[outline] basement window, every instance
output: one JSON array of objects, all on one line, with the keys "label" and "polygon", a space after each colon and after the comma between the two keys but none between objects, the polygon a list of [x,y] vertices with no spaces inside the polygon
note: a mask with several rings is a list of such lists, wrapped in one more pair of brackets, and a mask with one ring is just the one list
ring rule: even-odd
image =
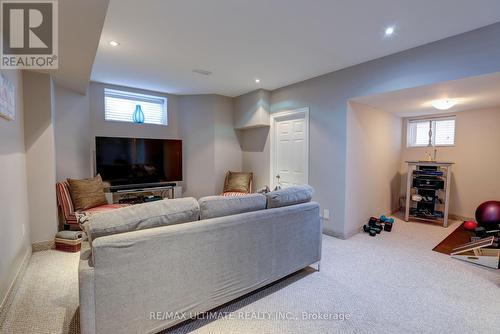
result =
[{"label": "basement window", "polygon": [[455,146],[455,116],[450,117],[435,118],[423,119],[411,119],[408,121],[407,134],[407,146],[410,147],[444,146]]},{"label": "basement window", "polygon": [[163,97],[147,95],[111,89],[104,89],[104,98],[105,120],[110,121],[133,122],[133,115],[136,109],[139,104],[144,115],[144,124],[153,124],[166,126],[168,124],[167,115],[167,99]]}]

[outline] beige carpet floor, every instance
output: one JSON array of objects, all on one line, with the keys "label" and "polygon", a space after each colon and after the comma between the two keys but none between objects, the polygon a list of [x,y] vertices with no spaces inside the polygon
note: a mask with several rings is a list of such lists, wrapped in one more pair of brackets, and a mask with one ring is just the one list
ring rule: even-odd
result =
[{"label": "beige carpet floor", "polygon": [[[434,246],[457,227],[456,223],[448,228],[419,223],[408,223],[398,220],[392,233],[385,232],[374,238],[363,233],[346,240],[324,236],[322,265],[320,273],[308,268],[258,292],[234,302],[209,314],[213,318],[195,320],[174,328],[171,333],[432,333],[498,333],[500,326],[500,272],[452,259],[445,255],[431,251]],[[51,333],[79,333],[78,322],[78,292],[77,275],[78,255],[53,251],[46,251],[33,254],[19,289],[11,304],[1,328],[0,333]],[[306,312],[310,319],[303,319],[302,312]],[[315,319],[318,314],[329,319]],[[342,315],[350,319],[339,320]]]}]

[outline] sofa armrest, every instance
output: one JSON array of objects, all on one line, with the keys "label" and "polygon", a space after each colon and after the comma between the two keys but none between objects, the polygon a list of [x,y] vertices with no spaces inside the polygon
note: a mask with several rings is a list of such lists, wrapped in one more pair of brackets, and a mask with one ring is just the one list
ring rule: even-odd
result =
[{"label": "sofa armrest", "polygon": [[91,260],[90,255],[90,249],[82,252],[80,259],[78,272],[79,278],[79,293],[80,315],[80,330],[81,334],[92,334],[96,333],[95,324],[95,294],[94,273],[94,269],[90,264]]}]

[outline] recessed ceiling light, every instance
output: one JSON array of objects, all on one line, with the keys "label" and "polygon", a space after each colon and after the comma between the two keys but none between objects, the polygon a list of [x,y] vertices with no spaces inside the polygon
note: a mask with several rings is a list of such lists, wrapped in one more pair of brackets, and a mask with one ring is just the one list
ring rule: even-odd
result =
[{"label": "recessed ceiling light", "polygon": [[442,99],[440,100],[436,100],[432,102],[432,106],[437,109],[440,110],[447,110],[451,108],[457,104],[457,101],[452,99]]},{"label": "recessed ceiling light", "polygon": [[394,31],[395,33],[395,28],[394,26],[390,26],[385,29],[385,34],[386,36],[390,36],[393,35]]},{"label": "recessed ceiling light", "polygon": [[109,42],[110,45],[114,47],[116,47],[120,45],[121,44],[116,41],[113,40]]},{"label": "recessed ceiling light", "polygon": [[255,83],[260,83],[260,79],[256,78],[255,81]]}]

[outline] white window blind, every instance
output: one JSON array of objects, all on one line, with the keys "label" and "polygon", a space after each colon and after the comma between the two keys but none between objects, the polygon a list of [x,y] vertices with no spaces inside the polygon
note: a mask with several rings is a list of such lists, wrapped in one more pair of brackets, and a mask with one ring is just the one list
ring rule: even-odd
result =
[{"label": "white window blind", "polygon": [[413,121],[415,122],[411,122],[411,135],[412,141],[411,139],[412,146],[427,146],[429,143],[429,138],[430,122],[428,121]]},{"label": "white window blind", "polygon": [[434,128],[435,128],[433,132],[435,133],[434,140],[434,146],[440,146],[455,145],[455,119],[449,119],[447,120],[436,120],[434,123]]},{"label": "white window blind", "polygon": [[137,105],[140,105],[143,112],[146,124],[168,125],[167,116],[167,99],[162,97],[152,96],[128,92],[109,89],[105,89],[104,92],[105,116],[105,120],[112,121],[133,122],[133,116]]},{"label": "white window blind", "polygon": [[407,147],[422,147],[429,146],[429,142],[433,146],[453,146],[455,143],[455,117],[448,117],[446,118],[420,119],[408,120],[408,126],[407,130],[408,134],[407,139]]}]

